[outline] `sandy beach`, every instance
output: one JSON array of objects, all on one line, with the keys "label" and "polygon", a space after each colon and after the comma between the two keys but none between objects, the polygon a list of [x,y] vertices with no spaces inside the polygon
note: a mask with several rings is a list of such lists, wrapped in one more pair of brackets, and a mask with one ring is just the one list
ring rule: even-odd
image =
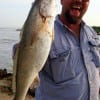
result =
[{"label": "sandy beach", "polygon": [[[12,80],[12,76],[13,75],[9,74],[1,78],[0,79],[0,100],[13,100],[14,96],[13,92],[12,94],[11,84]],[[28,94],[27,95],[25,100],[35,100],[33,97]]]}]

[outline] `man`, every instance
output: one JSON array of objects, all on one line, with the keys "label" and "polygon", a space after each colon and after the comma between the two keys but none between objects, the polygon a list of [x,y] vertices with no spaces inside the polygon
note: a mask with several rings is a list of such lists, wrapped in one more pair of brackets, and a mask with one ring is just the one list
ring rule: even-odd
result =
[{"label": "man", "polygon": [[89,5],[89,0],[61,0],[62,10],[61,14],[56,17],[55,26],[54,25],[55,31],[55,36],[54,40],[52,44],[51,50],[45,65],[43,69],[41,70],[39,74],[40,80],[40,84],[37,89],[36,92],[36,100],[100,100],[98,99],[99,89],[99,73],[98,69],[100,66],[100,52],[98,48],[99,46],[100,48],[100,42],[95,31],[90,27],[85,24],[82,19],[83,16],[87,10]]}]

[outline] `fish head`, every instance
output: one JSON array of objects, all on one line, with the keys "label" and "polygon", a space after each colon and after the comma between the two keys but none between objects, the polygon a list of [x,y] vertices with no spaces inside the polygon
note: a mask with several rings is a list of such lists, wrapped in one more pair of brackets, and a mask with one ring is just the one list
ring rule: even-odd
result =
[{"label": "fish head", "polygon": [[39,11],[40,9],[40,14],[45,17],[55,17],[56,13],[56,0],[41,0],[40,7]]}]

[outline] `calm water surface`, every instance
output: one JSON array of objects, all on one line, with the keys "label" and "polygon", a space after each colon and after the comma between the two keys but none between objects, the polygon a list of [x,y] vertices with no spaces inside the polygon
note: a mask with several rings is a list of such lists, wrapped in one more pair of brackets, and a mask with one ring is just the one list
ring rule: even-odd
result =
[{"label": "calm water surface", "polygon": [[12,67],[12,49],[13,45],[19,41],[19,33],[21,32],[15,30],[17,29],[14,28],[0,28],[0,69],[5,69],[6,68],[8,72],[12,72],[13,68]]}]

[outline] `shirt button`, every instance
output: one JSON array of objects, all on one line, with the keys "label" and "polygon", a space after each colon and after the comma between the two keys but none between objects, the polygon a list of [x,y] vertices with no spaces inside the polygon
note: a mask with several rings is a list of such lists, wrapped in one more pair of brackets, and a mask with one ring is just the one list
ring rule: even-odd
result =
[{"label": "shirt button", "polygon": [[88,51],[90,51],[90,48],[88,46]]},{"label": "shirt button", "polygon": [[90,84],[92,84],[92,81],[90,79]]}]

